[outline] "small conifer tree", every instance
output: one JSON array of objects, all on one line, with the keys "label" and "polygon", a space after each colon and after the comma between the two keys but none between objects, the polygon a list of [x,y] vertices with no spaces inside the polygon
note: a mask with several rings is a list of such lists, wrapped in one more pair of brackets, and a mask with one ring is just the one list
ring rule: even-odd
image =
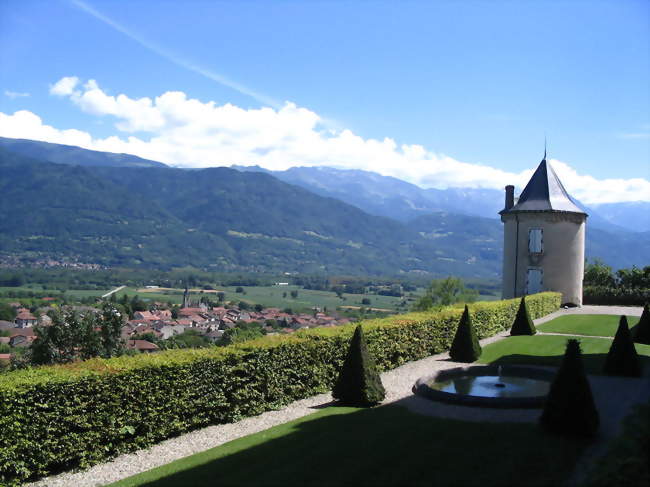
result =
[{"label": "small conifer tree", "polygon": [[518,310],[510,332],[510,336],[521,335],[532,335],[536,334],[536,329],[530,316],[528,308],[524,297],[522,296]]},{"label": "small conifer tree", "polygon": [[453,361],[470,363],[475,361],[480,357],[482,350],[479,341],[472,324],[471,319],[467,305],[466,305],[450,349],[450,356]]},{"label": "small conifer tree", "polygon": [[560,367],[551,385],[539,423],[546,429],[556,433],[581,436],[593,436],[597,431],[599,424],[599,416],[596,408],[591,390],[584,368],[579,342],[573,338],[567,341],[566,350]]},{"label": "small conifer tree", "polygon": [[361,325],[355,329],[347,355],[332,392],[333,397],[345,405],[359,407],[369,407],[381,402],[385,396],[385,391],[377,367],[368,349]]},{"label": "small conifer tree", "polygon": [[648,303],[646,303],[643,310],[641,317],[638,323],[634,328],[633,341],[637,343],[643,344],[650,345],[650,311]]},{"label": "small conifer tree", "polygon": [[622,376],[639,377],[642,373],[641,365],[628,326],[627,319],[625,316],[621,316],[616,334],[608,353],[603,370],[605,374]]}]

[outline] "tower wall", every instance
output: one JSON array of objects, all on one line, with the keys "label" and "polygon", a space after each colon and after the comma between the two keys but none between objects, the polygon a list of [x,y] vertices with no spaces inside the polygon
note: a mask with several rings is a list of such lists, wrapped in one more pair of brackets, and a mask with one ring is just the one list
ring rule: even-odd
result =
[{"label": "tower wall", "polygon": [[[566,212],[544,211],[540,212],[515,212],[502,215],[504,226],[503,292],[504,299],[519,297],[527,293],[528,269],[538,270],[542,271],[541,291],[562,292],[562,303],[582,305],[582,288],[584,269],[585,227],[586,215]],[[530,229],[542,229],[542,253],[529,253],[529,233]]]}]

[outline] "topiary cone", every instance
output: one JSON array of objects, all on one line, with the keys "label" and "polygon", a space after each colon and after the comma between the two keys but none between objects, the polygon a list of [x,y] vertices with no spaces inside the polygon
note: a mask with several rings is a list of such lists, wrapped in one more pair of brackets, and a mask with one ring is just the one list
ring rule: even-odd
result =
[{"label": "topiary cone", "polygon": [[382,384],[378,369],[368,349],[361,325],[356,328],[350,343],[349,350],[332,392],[333,397],[345,405],[359,407],[369,407],[382,401],[385,396],[385,390]]},{"label": "topiary cone", "polygon": [[608,353],[603,370],[605,374],[623,376],[636,377],[640,377],[642,373],[641,365],[628,327],[627,319],[625,316],[621,316],[616,334]]},{"label": "topiary cone", "polygon": [[466,305],[461,319],[452,343],[450,354],[451,359],[458,362],[463,362],[470,363],[475,361],[480,357],[482,350],[479,341],[472,324],[471,319],[467,305]]},{"label": "topiary cone", "polygon": [[650,345],[650,312],[648,303],[646,303],[643,310],[641,317],[638,323],[634,328],[633,341],[637,343],[643,344]]},{"label": "topiary cone", "polygon": [[530,316],[528,308],[524,297],[522,297],[520,303],[515,319],[511,328],[510,334],[511,336],[522,335],[532,335],[536,334],[536,329]]},{"label": "topiary cone", "polygon": [[574,339],[569,339],[567,344],[564,356],[559,369],[552,383],[539,421],[544,428],[550,431],[562,434],[584,436],[593,436],[597,431],[599,424],[599,417],[588,380],[585,372],[580,349],[579,342]]}]

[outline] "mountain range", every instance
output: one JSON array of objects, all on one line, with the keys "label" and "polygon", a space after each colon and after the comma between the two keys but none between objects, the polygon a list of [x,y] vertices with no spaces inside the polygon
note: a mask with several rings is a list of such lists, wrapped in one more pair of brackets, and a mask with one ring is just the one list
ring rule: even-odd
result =
[{"label": "mountain range", "polygon": [[[5,217],[0,222],[0,261],[29,263],[46,258],[95,263],[108,266],[139,266],[167,268],[189,265],[217,270],[275,271],[362,275],[367,274],[402,275],[411,273],[435,276],[499,277],[502,246],[502,224],[494,217],[501,207],[502,194],[491,190],[425,190],[400,180],[362,171],[347,171],[330,168],[295,168],[276,174],[250,167],[243,171],[227,168],[184,170],[124,154],[113,154],[26,140],[0,139],[0,210]],[[601,258],[616,268],[647,264],[650,258],[647,234],[599,228],[588,225],[587,256]]]}]

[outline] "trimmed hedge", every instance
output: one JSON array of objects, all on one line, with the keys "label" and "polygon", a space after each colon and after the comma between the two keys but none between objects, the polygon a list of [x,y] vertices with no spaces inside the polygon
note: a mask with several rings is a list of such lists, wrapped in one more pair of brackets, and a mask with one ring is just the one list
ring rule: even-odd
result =
[{"label": "trimmed hedge", "polygon": [[512,327],[510,333],[511,336],[524,335],[535,335],[537,331],[531,318],[526,304],[525,297],[522,297],[519,308]]},{"label": "trimmed hedge", "polygon": [[[293,401],[331,390],[341,367],[356,324],[302,331],[290,336],[273,336],[227,347],[175,350],[135,356],[92,360],[65,365],[40,367],[0,374],[0,483],[14,483],[78,466],[85,467],[122,453],[146,447],[165,439],[206,425],[226,423],[281,407]],[[448,350],[463,310],[445,307],[442,311],[416,313],[362,322],[369,348],[380,371]],[[508,329],[518,308],[518,299],[470,304],[475,329],[480,339]],[[536,318],[557,310],[560,305],[560,293],[542,293],[528,298],[527,303],[532,317]]]},{"label": "trimmed hedge", "polygon": [[539,421],[542,427],[552,432],[564,435],[573,435],[589,437],[595,435],[599,427],[600,421],[589,382],[585,372],[579,341],[575,339],[569,339],[562,362],[550,387]]},{"label": "trimmed hedge", "polygon": [[454,337],[450,350],[450,359],[457,362],[471,363],[475,361],[480,357],[482,350],[477,336],[474,330],[468,307],[466,304],[462,316]]},{"label": "trimmed hedge", "polygon": [[370,407],[379,403],[385,398],[385,392],[380,375],[372,356],[368,351],[366,340],[363,333],[362,325],[358,325],[351,340],[347,354],[332,392],[333,398],[339,400],[342,405],[358,407]]},{"label": "trimmed hedge", "polygon": [[585,286],[583,292],[583,304],[590,305],[618,305],[641,306],[650,301],[650,289],[641,289],[635,288],[629,289],[612,287],[598,286]]},{"label": "trimmed hedge", "polygon": [[642,366],[635,348],[625,315],[620,317],[619,326],[613,340],[607,355],[603,371],[605,374],[612,375],[634,377],[640,377],[643,371]]}]

